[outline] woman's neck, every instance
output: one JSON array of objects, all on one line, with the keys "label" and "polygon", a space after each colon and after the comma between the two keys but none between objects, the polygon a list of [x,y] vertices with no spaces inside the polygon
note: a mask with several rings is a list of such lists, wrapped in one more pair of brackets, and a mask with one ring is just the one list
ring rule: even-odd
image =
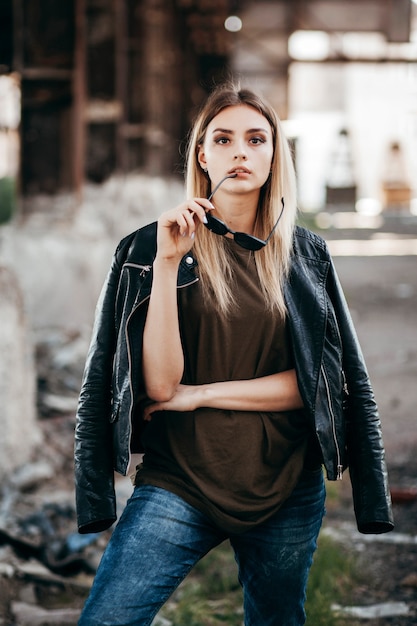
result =
[{"label": "woman's neck", "polygon": [[257,212],[259,197],[259,193],[254,194],[245,194],[239,195],[235,194],[231,195],[227,194],[218,195],[215,202],[216,210],[213,215],[218,215],[232,230],[249,233],[253,232]]}]

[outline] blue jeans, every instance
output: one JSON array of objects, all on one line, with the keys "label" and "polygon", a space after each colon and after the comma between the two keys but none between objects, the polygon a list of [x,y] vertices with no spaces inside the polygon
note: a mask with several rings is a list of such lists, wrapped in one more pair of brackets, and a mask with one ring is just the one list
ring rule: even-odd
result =
[{"label": "blue jeans", "polygon": [[158,611],[198,561],[213,548],[228,538],[234,551],[244,595],[245,626],[299,626],[305,623],[304,601],[307,581],[324,513],[325,489],[321,470],[304,474],[294,492],[277,513],[266,522],[241,534],[227,535],[218,528],[202,513],[171,492],[152,486],[137,487],[132,494],[107,546],[79,622],[79,626],[149,626]]}]

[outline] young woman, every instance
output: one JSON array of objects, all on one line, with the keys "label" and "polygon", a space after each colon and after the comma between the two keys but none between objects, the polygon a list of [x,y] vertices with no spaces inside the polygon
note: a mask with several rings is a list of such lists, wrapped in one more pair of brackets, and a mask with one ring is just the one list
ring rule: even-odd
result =
[{"label": "young woman", "polygon": [[200,112],[190,138],[187,166],[187,201],[163,213],[158,221],[131,234],[119,244],[99,302],[93,336],[84,375],[77,418],[75,465],[79,532],[101,531],[115,522],[114,470],[126,474],[132,452],[144,451],[143,463],[137,468],[134,491],[112,535],[79,622],[80,626],[150,625],[156,613],[199,559],[227,538],[234,550],[243,589],[245,626],[297,626],[305,623],[304,603],[307,580],[324,511],[325,494],[322,464],[329,480],[338,480],[349,463],[358,528],[363,533],[388,532],[393,526],[379,416],[364,361],[336,273],[323,239],[296,226],[296,186],[291,154],[274,110],[252,92],[224,85],[213,92]]}]

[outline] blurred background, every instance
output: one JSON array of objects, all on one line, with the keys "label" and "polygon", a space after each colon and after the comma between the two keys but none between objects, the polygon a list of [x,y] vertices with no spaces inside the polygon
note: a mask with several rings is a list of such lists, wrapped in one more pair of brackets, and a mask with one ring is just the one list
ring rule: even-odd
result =
[{"label": "blurred background", "polygon": [[[417,358],[417,1],[408,0],[0,0],[0,512],[0,624],[34,624],[34,605],[41,605],[39,589],[22,599],[13,582],[23,562],[14,563],[17,549],[60,575],[85,546],[68,547],[69,532],[74,530],[72,479],[72,439],[77,398],[98,295],[118,240],[182,200],[184,153],[188,130],[198,108],[214,85],[231,78],[262,93],[276,108],[293,149],[298,178],[300,222],[325,236],[335,260],[369,367],[381,413],[400,532],[415,539],[385,559],[400,581],[416,570],[417,497],[417,432],[415,423]],[[387,590],[385,599],[403,601],[404,617],[397,617],[396,625],[417,623],[416,578],[412,586]],[[338,506],[349,519],[350,494],[345,482],[338,492]],[[60,624],[62,616],[42,615],[39,623]],[[122,507],[130,484],[118,480]],[[47,555],[44,547],[59,536],[58,548]],[[27,620],[16,604],[29,604]]]}]

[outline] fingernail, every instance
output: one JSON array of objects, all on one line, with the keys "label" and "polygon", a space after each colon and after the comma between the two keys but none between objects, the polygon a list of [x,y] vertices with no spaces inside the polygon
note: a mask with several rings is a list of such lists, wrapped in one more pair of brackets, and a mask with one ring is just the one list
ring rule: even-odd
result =
[{"label": "fingernail", "polygon": [[191,239],[194,239],[195,237],[195,232],[192,232],[190,236]]},{"label": "fingernail", "polygon": [[208,220],[205,214],[203,218],[203,223],[206,224],[208,223]]},{"label": "fingernail", "polygon": [[214,205],[210,202],[209,201],[210,207],[211,209],[215,209]]}]

